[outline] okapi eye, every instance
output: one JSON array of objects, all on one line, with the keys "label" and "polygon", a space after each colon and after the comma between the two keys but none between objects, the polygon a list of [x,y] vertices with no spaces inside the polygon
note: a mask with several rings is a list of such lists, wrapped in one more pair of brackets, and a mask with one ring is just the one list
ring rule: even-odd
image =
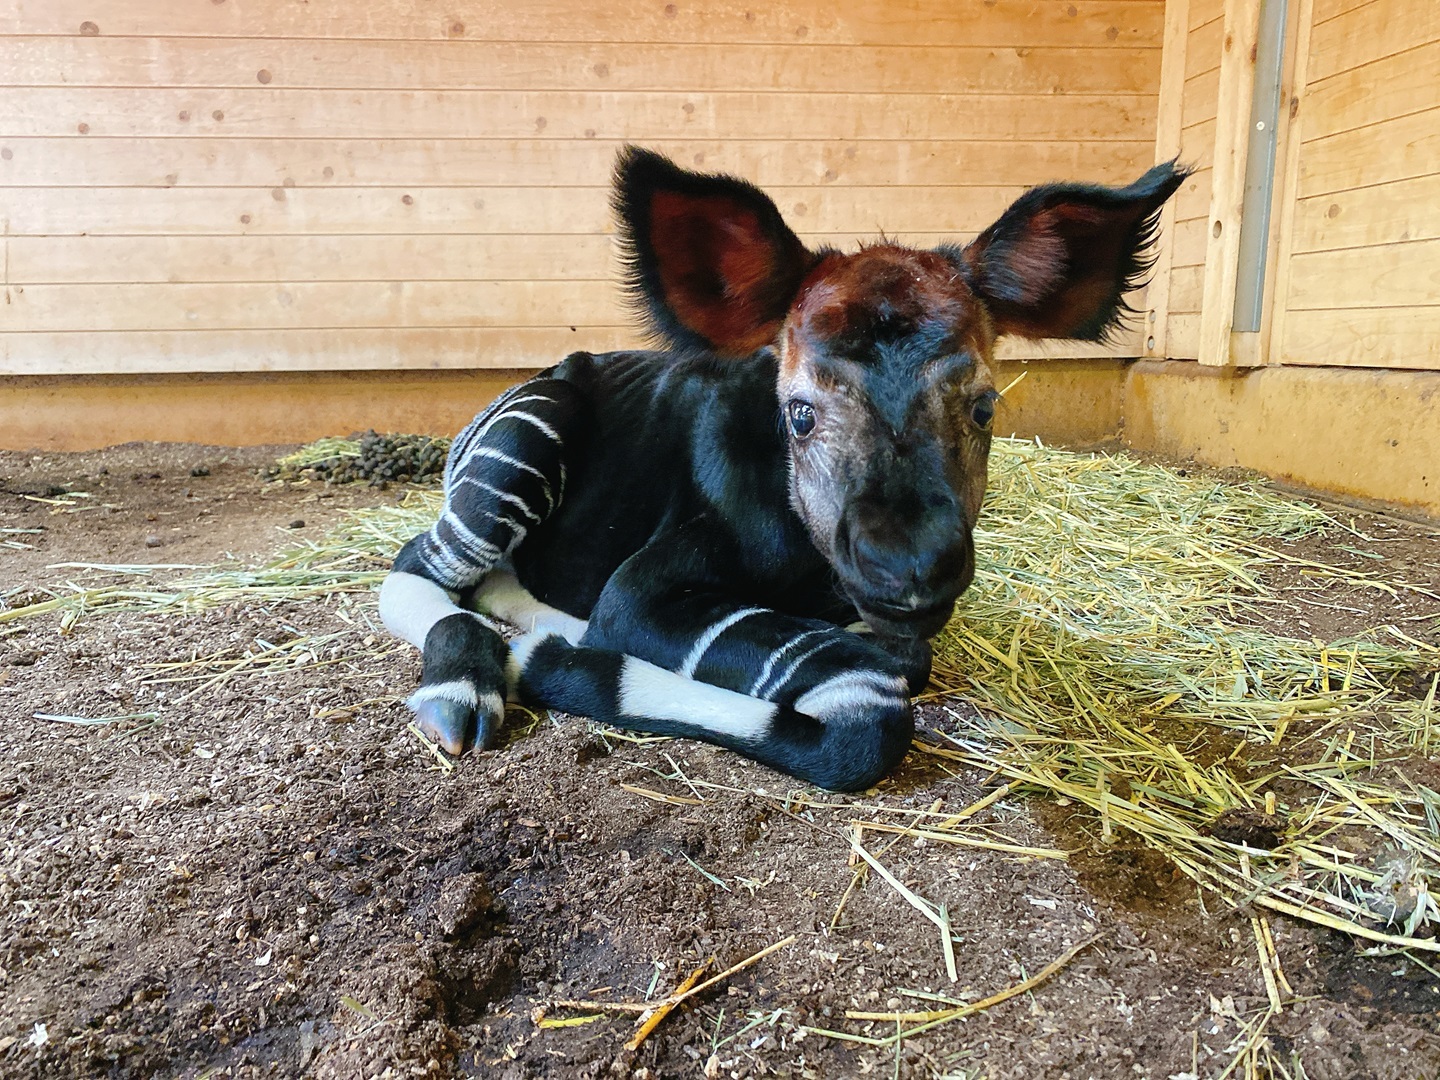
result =
[{"label": "okapi eye", "polygon": [[797,439],[804,439],[813,431],[816,421],[814,409],[809,403],[795,399],[789,402],[787,409],[791,430]]},{"label": "okapi eye", "polygon": [[971,417],[974,424],[981,429],[985,429],[989,427],[994,417],[994,401],[988,397],[984,397],[973,404],[971,412]]}]

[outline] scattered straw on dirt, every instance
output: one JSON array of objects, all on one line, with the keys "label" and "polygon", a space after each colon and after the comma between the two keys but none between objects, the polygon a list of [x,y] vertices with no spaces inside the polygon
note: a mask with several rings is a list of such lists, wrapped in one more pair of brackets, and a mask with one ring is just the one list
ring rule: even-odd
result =
[{"label": "scattered straw on dirt", "polygon": [[[937,640],[933,698],[970,701],[985,718],[979,728],[967,714],[959,735],[936,733],[916,744],[921,752],[988,770],[1014,790],[1040,793],[1090,811],[1102,844],[1126,834],[1163,854],[1213,901],[1268,909],[1397,948],[1440,951],[1432,932],[1440,914],[1428,883],[1440,868],[1440,794],[1381,766],[1435,745],[1437,677],[1426,676],[1419,696],[1401,694],[1400,680],[1435,667],[1438,651],[1393,624],[1330,643],[1281,637],[1259,628],[1266,609],[1282,602],[1260,585],[1264,570],[1277,565],[1392,595],[1419,585],[1299,560],[1285,546],[1332,523],[1326,513],[1258,487],[1202,478],[1116,456],[1072,454],[1013,440],[995,441],[990,497],[976,540],[982,567],[956,618]],[[211,567],[172,577],[175,567],[91,565],[119,582],[69,588],[0,613],[0,623],[45,617],[71,620],[99,611],[196,609],[374,590],[401,544],[434,519],[439,494],[416,490],[400,505],[359,511],[322,540],[294,546],[259,568]],[[196,658],[146,678],[188,680],[199,690],[279,664],[319,664],[342,653],[351,660],[393,648],[366,599],[348,607],[350,627],[331,639],[294,640],[233,657]],[[856,827],[943,843],[1016,850],[1012,841],[949,814],[895,824],[856,818]],[[1216,821],[1236,810],[1280,818],[1265,847],[1235,841]],[[944,930],[944,913],[917,897],[911,903]],[[1031,857],[1064,856],[1046,849],[1024,849]]]}]

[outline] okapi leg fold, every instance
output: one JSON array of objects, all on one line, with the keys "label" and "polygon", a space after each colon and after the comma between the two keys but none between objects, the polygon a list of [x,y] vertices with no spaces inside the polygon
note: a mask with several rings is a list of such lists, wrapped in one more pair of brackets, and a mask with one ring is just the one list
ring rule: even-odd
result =
[{"label": "okapi leg fold", "polygon": [[859,791],[874,785],[898,764],[908,751],[913,733],[913,712],[910,702],[874,674],[859,671],[816,688],[791,707],[697,681],[616,650],[573,645],[556,633],[536,632],[512,641],[508,682],[517,698],[631,730],[699,739],[731,749],[779,771],[832,791]]}]

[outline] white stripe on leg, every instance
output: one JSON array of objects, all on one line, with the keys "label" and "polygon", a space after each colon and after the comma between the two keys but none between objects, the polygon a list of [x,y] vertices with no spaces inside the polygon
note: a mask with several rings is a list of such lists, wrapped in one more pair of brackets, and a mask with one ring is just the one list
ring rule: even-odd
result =
[{"label": "white stripe on leg", "polygon": [[777,709],[773,704],[714,686],[689,679],[632,656],[625,656],[621,670],[618,705],[620,714],[690,725],[715,734],[750,742],[760,742],[769,734]]},{"label": "white stripe on leg", "polygon": [[383,580],[379,597],[379,610],[382,621],[391,633],[421,649],[430,630],[440,620],[463,610],[456,605],[454,595],[435,583],[421,576],[404,572],[392,572]]},{"label": "white stripe on leg", "polygon": [[516,626],[525,633],[537,632],[558,634],[573,645],[578,645],[588,626],[587,621],[579,619],[539,601],[523,587],[512,572],[496,571],[487,576],[474,595],[474,604],[479,609]]}]

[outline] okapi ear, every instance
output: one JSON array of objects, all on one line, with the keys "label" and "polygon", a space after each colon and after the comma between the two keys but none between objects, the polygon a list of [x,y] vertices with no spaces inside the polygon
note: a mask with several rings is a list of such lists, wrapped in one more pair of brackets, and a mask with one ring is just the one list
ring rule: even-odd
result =
[{"label": "okapi ear", "polygon": [[1064,338],[1103,341],[1133,313],[1124,296],[1144,284],[1155,258],[1149,249],[1158,235],[1159,209],[1191,172],[1173,162],[1155,166],[1130,186],[1119,189],[1087,184],[1051,184],[1033,188],[1020,197],[999,219],[962,250],[946,249],[946,254],[957,263],[974,293],[987,305],[998,333],[1034,338]]},{"label": "okapi ear", "polygon": [[734,177],[685,171],[657,153],[628,145],[620,152],[615,168],[612,206],[618,220],[626,292],[651,335],[674,348],[701,349],[741,357],[773,342],[805,275],[817,260],[786,225],[772,200],[752,184]]}]

